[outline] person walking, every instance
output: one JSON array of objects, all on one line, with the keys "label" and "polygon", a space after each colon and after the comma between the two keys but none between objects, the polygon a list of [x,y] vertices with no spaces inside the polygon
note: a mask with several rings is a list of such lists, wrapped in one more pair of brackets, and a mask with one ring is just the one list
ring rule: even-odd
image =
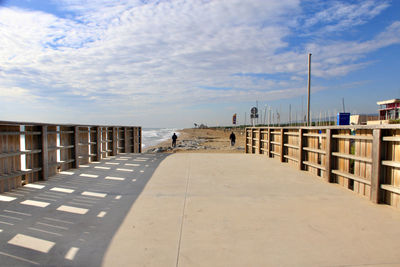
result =
[{"label": "person walking", "polygon": [[174,133],[172,137],[172,147],[176,147],[176,142],[177,138],[178,138],[176,134]]},{"label": "person walking", "polygon": [[229,135],[231,136],[229,137],[231,142],[231,146],[234,146],[235,144],[236,137],[234,133],[233,132]]}]

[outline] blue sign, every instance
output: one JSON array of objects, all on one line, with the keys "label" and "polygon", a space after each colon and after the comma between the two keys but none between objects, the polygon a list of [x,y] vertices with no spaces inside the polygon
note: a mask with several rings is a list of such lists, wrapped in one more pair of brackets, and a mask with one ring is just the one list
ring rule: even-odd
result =
[{"label": "blue sign", "polygon": [[337,125],[350,125],[350,113],[338,113],[337,116]]}]

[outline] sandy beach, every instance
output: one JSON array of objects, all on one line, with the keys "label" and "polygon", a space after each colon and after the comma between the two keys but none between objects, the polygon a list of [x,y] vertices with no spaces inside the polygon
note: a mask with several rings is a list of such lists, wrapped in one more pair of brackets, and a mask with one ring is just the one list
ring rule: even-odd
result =
[{"label": "sandy beach", "polygon": [[232,131],[229,129],[196,129],[192,128],[190,129],[185,129],[177,131],[179,134],[176,147],[172,149],[171,144],[172,140],[168,140],[154,146],[145,149],[144,152],[151,153],[183,153],[188,152],[211,153],[244,153],[245,143],[244,130],[236,129],[233,130],[236,137],[236,142],[235,146],[231,146],[229,137]]}]

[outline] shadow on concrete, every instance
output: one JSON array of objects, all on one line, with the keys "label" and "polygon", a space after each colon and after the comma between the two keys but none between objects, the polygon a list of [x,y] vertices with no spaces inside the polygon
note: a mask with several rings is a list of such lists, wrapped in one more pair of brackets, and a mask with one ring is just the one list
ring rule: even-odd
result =
[{"label": "shadow on concrete", "polygon": [[113,237],[136,200],[159,165],[170,154],[122,154],[117,156],[105,159],[100,162],[96,162],[63,172],[53,177],[49,181],[32,184],[0,195],[0,262],[2,266],[100,266],[106,251]]}]

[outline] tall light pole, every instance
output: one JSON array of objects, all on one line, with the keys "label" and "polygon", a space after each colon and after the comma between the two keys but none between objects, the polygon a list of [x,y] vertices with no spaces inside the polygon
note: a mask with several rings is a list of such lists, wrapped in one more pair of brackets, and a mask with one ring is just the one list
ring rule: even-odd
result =
[{"label": "tall light pole", "polygon": [[309,53],[308,56],[308,94],[307,111],[307,126],[310,126],[310,98],[311,80],[311,53]]}]

